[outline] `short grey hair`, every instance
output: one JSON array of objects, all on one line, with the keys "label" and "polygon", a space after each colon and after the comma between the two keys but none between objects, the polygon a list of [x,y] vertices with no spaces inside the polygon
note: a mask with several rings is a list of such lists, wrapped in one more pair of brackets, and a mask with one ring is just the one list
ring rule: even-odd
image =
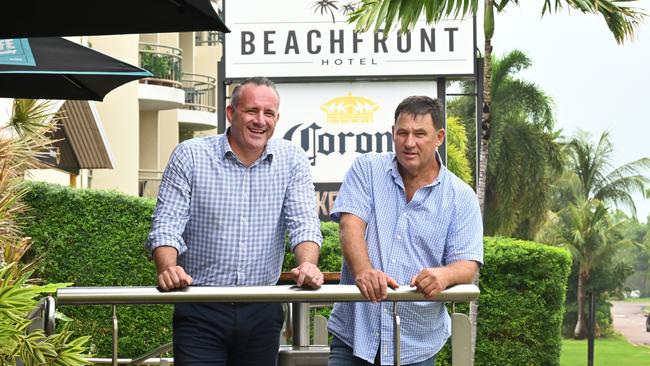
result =
[{"label": "short grey hair", "polygon": [[242,87],[248,84],[251,84],[259,86],[266,86],[272,89],[276,95],[278,99],[278,103],[279,105],[280,98],[279,93],[274,82],[268,78],[260,76],[256,76],[244,80],[234,89],[230,99],[230,104],[232,107],[236,107],[239,101],[240,96]]},{"label": "short grey hair", "polygon": [[436,130],[438,130],[444,127],[444,116],[442,106],[438,99],[433,99],[427,96],[410,96],[403,100],[396,109],[394,117],[396,123],[401,113],[406,113],[412,116],[429,115],[431,116],[433,124]]}]

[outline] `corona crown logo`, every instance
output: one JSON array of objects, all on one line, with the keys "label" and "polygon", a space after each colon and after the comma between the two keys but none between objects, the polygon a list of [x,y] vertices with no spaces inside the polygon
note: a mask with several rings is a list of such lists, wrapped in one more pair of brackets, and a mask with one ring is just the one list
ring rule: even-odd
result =
[{"label": "corona crown logo", "polygon": [[328,101],[320,107],[322,111],[326,113],[328,123],[370,123],[374,122],[374,114],[380,107],[370,99],[359,96],[354,96],[350,93],[346,96],[335,98]]}]

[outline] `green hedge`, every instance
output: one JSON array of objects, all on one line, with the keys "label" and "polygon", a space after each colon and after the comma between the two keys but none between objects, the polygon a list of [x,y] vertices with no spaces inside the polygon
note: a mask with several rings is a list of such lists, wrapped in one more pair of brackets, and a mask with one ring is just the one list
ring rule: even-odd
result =
[{"label": "green hedge", "polygon": [[[155,268],[147,259],[143,244],[150,227],[150,218],[154,204],[151,200],[131,197],[112,192],[89,190],[78,190],[43,184],[30,184],[32,189],[26,200],[33,208],[26,233],[34,238],[34,248],[37,254],[45,256],[40,276],[50,282],[74,282],[76,286],[153,285],[155,280]],[[506,238],[485,238],[485,265],[481,272],[481,290],[476,365],[539,365],[548,366],[559,365],[560,334],[567,277],[569,273],[571,261],[569,253],[562,249]],[[120,306],[120,356],[133,357],[171,340],[171,306]],[[62,311],[75,320],[72,328],[83,335],[92,335],[100,356],[110,356],[110,308],[98,306],[66,307]],[[341,265],[341,254],[338,242],[338,226],[333,223],[322,223],[324,242],[321,254],[321,268],[325,271],[338,271]],[[287,253],[284,270],[294,267],[293,256]],[[439,364],[448,364],[445,352],[439,356]]]},{"label": "green hedge", "polygon": [[478,344],[476,355],[476,365],[530,365],[550,366],[559,365],[561,345],[561,329],[567,279],[572,261],[569,252],[563,249],[514,239],[485,237],[485,265],[481,272],[480,286],[481,294],[479,301]]},{"label": "green hedge", "polygon": [[[44,257],[37,276],[49,282],[72,282],[77,286],[151,286],[155,284],[156,272],[153,263],[147,259],[143,244],[150,228],[150,220],[154,205],[153,200],[128,196],[115,192],[92,190],[73,190],[65,187],[40,183],[30,183],[31,191],[25,199],[32,209],[27,220],[25,234],[34,238],[32,247],[36,254]],[[120,336],[119,353],[122,357],[135,357],[171,340],[171,306],[167,305],[118,306]],[[111,308],[107,306],[64,306],[59,310],[74,320],[69,327],[78,334],[92,336],[96,354],[105,358],[111,355]]]}]

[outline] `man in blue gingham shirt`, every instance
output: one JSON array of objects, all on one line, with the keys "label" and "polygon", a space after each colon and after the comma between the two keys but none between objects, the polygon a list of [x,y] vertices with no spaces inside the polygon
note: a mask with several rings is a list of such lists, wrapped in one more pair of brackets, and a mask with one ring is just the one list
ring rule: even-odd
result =
[{"label": "man in blue gingham shirt", "polygon": [[[336,303],[329,321],[329,330],[334,335],[328,366],[369,365],[390,365],[394,363],[392,303],[379,301],[386,298],[387,287],[396,288],[401,285],[414,287],[428,298],[455,284],[471,282],[483,259],[482,236],[482,222],[477,198],[472,189],[441,164],[437,149],[445,138],[441,105],[430,97],[408,97],[397,107],[393,132],[396,153],[370,154],[359,157],[348,172],[333,207],[331,217],[340,223],[340,239],[345,260],[341,276],[341,284],[356,284],[364,296],[373,302]],[[443,304],[434,302],[405,302],[397,307],[401,318],[401,365],[433,366],[436,354],[450,335],[450,319]]]},{"label": "man in blue gingham shirt", "polygon": [[[193,286],[247,286],[274,285],[278,280],[284,255],[285,230],[289,231],[290,243],[298,264],[291,272],[297,284],[319,288],[323,282],[323,276],[316,266],[322,238],[315,205],[315,196],[306,156],[302,150],[284,139],[271,139],[278,117],[279,96],[274,84],[269,79],[257,77],[246,80],[234,90],[226,113],[231,126],[225,135],[191,139],[179,145],[172,154],[162,179],[148,244],[158,270],[158,286],[164,290]],[[211,365],[275,365],[279,343],[279,335],[283,318],[280,304],[203,303],[199,304],[176,304],[174,316],[174,364]]]}]

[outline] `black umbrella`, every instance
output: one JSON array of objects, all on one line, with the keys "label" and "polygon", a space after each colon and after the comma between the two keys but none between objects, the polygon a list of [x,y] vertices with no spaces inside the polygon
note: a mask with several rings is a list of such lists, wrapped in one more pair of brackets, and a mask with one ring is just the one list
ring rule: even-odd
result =
[{"label": "black umbrella", "polygon": [[224,32],[230,32],[217,14],[210,0],[43,0],[11,0],[2,2],[2,20],[0,24],[0,38],[95,35],[203,31],[213,30]]},{"label": "black umbrella", "polygon": [[12,39],[0,39],[0,97],[43,99],[90,100],[101,101],[108,92],[124,83],[153,75],[147,71],[131,65],[65,39],[54,37],[46,38]]}]

